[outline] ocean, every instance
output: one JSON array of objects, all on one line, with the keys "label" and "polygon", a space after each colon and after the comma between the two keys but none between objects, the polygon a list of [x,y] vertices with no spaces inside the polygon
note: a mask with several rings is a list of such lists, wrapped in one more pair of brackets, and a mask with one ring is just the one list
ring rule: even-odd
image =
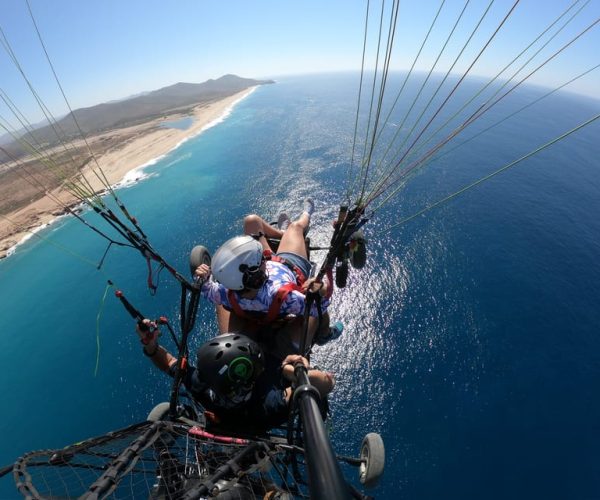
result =
[{"label": "ocean", "polygon": [[[449,202],[389,231],[390,226],[526,153],[599,112],[600,102],[560,92],[422,168],[367,224],[368,265],[352,273],[347,287],[334,295],[330,316],[346,325],[341,339],[314,350],[313,363],[336,373],[337,386],[331,397],[331,438],[337,453],[355,456],[366,432],[380,432],[386,445],[386,469],[378,487],[370,493],[379,499],[495,498],[600,499],[600,304],[600,179],[598,169],[600,127],[596,123]],[[78,221],[67,217],[39,233],[45,240],[31,239],[0,264],[1,376],[0,467],[8,464],[27,451],[59,447],[143,420],[154,405],[169,398],[170,380],[154,368],[142,354],[132,321],[111,292],[103,299],[109,278],[148,317],[168,316],[177,325],[180,287],[165,270],[155,277],[159,289],[154,296],[148,292],[146,262],[136,250],[111,246],[100,270],[96,269],[108,244]],[[286,77],[258,89],[238,104],[226,119],[144,169],[144,179],[117,192],[164,259],[187,274],[189,249],[200,243],[213,251],[226,239],[240,233],[243,216],[253,212],[273,220],[281,210],[298,216],[306,195],[317,201],[310,234],[313,244],[328,244],[332,220],[345,196],[355,120],[358,74]],[[492,111],[473,127],[479,131],[544,90],[527,86],[499,110]],[[215,334],[214,311],[202,303],[190,342],[192,348]],[[0,480],[0,498],[18,498],[10,474]],[[345,474],[357,485],[356,469],[344,467]],[[104,223],[91,213],[86,217],[101,228]],[[471,79],[465,85],[465,94],[479,84]],[[165,332],[161,341],[174,350]]]}]

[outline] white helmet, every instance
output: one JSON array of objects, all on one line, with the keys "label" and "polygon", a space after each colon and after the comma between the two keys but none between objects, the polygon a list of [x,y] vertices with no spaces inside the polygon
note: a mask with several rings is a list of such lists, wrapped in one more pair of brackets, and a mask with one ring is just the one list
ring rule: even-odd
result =
[{"label": "white helmet", "polygon": [[257,240],[250,236],[239,236],[231,239],[224,243],[215,253],[212,259],[211,265],[211,269],[215,279],[224,286],[231,290],[242,290],[245,288],[260,288],[266,277],[265,273],[260,270],[263,259],[263,247]]}]

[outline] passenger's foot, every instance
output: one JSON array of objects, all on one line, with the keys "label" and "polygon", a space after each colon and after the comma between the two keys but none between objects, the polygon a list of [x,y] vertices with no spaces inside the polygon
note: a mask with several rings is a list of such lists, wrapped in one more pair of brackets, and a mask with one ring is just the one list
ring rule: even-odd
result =
[{"label": "passenger's foot", "polygon": [[290,221],[289,216],[284,212],[283,212],[279,214],[277,222],[277,226],[279,230],[284,231],[289,227]]},{"label": "passenger's foot", "polygon": [[313,214],[314,210],[314,201],[309,197],[304,200],[303,204],[303,208],[304,212],[308,214],[309,218]]},{"label": "passenger's foot", "polygon": [[315,338],[314,343],[320,346],[324,345],[330,341],[334,340],[340,337],[343,331],[343,324],[339,321],[337,321],[331,325],[327,332],[321,334],[317,334]]}]

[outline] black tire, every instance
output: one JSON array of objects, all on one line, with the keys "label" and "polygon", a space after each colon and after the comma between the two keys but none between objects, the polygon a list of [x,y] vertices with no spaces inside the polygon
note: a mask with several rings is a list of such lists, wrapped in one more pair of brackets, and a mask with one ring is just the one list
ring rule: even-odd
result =
[{"label": "black tire", "polygon": [[148,421],[154,422],[158,421],[163,420],[168,416],[169,409],[171,404],[167,402],[163,402],[158,404],[152,409],[148,415],[147,420]]},{"label": "black tire", "polygon": [[210,265],[211,261],[211,257],[209,252],[203,245],[198,245],[193,248],[191,252],[189,261],[190,265],[190,272],[193,277],[196,268],[202,264]]},{"label": "black tire", "polygon": [[385,449],[383,441],[380,435],[376,433],[368,433],[362,441],[360,456],[362,463],[359,468],[359,477],[361,484],[368,488],[375,486],[383,473],[385,464]]},{"label": "black tire", "polygon": [[366,250],[366,241],[362,230],[358,230],[351,236],[351,240],[354,244],[354,249],[350,251],[350,263],[354,269],[361,269],[365,266],[367,257]]},{"label": "black tire", "polygon": [[336,266],[335,283],[338,288],[344,288],[346,287],[349,269],[347,260],[340,261]]}]

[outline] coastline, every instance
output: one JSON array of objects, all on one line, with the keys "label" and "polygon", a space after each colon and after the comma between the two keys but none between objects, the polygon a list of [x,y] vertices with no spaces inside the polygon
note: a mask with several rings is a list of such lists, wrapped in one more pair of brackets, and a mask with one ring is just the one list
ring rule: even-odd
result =
[{"label": "coastline", "polygon": [[[193,122],[186,130],[161,126],[166,122],[176,121],[189,116],[176,113],[138,125],[110,131],[87,138],[93,151],[95,144],[109,137],[134,137],[123,141],[107,152],[95,158],[111,186],[118,188],[141,180],[140,173],[144,168],[154,164],[187,141],[225,120],[239,102],[250,95],[258,87],[254,86],[215,102],[201,104],[192,109]],[[65,209],[47,195],[24,207],[4,216],[0,216],[0,259],[6,258],[13,254],[17,248],[43,229],[65,214]],[[50,192],[51,197],[60,199],[62,203],[71,207],[81,203],[63,187]],[[104,187],[92,172],[90,167],[85,167],[81,172],[89,181],[94,190],[103,191]]]}]

